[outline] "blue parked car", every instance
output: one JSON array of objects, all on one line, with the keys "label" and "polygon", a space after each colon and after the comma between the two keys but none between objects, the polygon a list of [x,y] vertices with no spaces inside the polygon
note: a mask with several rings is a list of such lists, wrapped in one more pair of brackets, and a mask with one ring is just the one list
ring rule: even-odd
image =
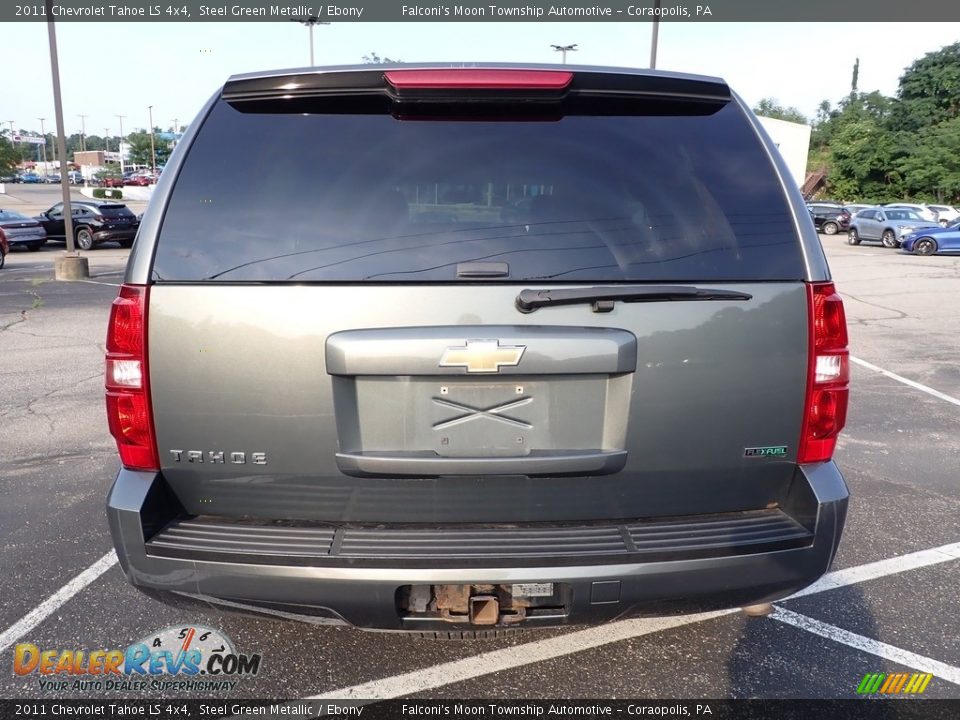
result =
[{"label": "blue parked car", "polygon": [[43,180],[38,174],[34,173],[26,173],[19,176],[21,177],[20,182],[27,184],[38,184],[43,182]]},{"label": "blue parked car", "polygon": [[919,230],[903,238],[901,246],[905,251],[920,255],[931,255],[937,253],[960,253],[960,217],[948,223],[945,227]]}]

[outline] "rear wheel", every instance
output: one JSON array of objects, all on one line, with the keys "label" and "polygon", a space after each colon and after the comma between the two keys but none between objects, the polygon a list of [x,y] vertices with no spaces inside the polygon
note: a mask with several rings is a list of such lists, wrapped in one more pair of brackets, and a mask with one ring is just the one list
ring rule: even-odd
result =
[{"label": "rear wheel", "polygon": [[897,241],[896,236],[893,230],[888,229],[883,232],[881,239],[883,246],[889,248],[895,248],[899,246],[899,243]]},{"label": "rear wheel", "polygon": [[123,239],[125,240],[120,240],[119,243],[122,248],[131,248],[134,242],[134,239]]},{"label": "rear wheel", "polygon": [[924,237],[915,242],[914,247],[914,252],[919,255],[931,255],[937,252],[937,242],[931,238]]},{"label": "rear wheel", "polygon": [[833,235],[837,233],[839,229],[837,223],[833,222],[825,222],[822,227],[823,232],[828,235]]},{"label": "rear wheel", "polygon": [[94,245],[94,238],[92,233],[89,228],[83,227],[76,231],[76,242],[80,250],[91,250]]},{"label": "rear wheel", "polygon": [[848,244],[853,245],[859,245],[861,242],[858,232],[855,228],[851,228],[848,232],[847,238]]}]

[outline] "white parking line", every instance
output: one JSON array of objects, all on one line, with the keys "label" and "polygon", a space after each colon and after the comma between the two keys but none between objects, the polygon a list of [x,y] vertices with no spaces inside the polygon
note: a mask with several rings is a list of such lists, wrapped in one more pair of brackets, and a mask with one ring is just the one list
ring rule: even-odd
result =
[{"label": "white parking line", "polygon": [[871,370],[902,383],[908,386],[955,405],[960,406],[960,400],[929,387],[909,379],[886,370],[859,358],[851,356],[851,361]]},{"label": "white parking line", "polygon": [[860,635],[783,608],[777,607],[771,618],[822,637],[926,673],[931,673],[938,678],[960,685],[960,668]]},{"label": "white parking line", "polygon": [[[699,622],[738,612],[734,609],[701,614],[666,618],[624,620],[552,638],[522,644],[385,678],[327,692],[308,699],[390,699],[425,691],[497,672],[578,652],[610,643]],[[819,582],[787,599],[818,593],[899,573],[959,559],[960,543],[951,544],[827,574]]]},{"label": "white parking line", "polygon": [[36,627],[60,607],[115,564],[118,560],[115,551],[112,550],[106,554],[41,603],[22,618],[0,634],[0,653]]}]

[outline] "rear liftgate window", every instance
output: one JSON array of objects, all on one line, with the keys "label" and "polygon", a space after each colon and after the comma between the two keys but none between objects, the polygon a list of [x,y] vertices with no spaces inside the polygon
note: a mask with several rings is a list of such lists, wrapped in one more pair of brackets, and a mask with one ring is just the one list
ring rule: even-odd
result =
[{"label": "rear liftgate window", "polygon": [[731,103],[710,114],[663,116],[572,115],[544,120],[399,119],[387,114],[288,114],[241,112],[222,100],[207,118],[181,170],[165,216],[154,267],[156,281],[273,282],[456,282],[458,264],[500,263],[494,281],[583,282],[790,280],[803,278],[803,264],[792,218],[771,163],[738,106]]}]

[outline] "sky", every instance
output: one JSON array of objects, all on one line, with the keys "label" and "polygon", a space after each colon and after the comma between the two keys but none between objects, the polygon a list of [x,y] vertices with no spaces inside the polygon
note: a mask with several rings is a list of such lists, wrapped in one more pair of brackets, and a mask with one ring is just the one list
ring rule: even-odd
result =
[{"label": "sky", "polygon": [[[119,134],[117,114],[124,115],[124,133],[148,126],[148,106],[153,106],[153,124],[165,129],[190,122],[211,94],[232,74],[270,69],[301,67],[309,64],[308,28],[294,22],[194,23],[128,23],[61,22],[57,28],[66,133],[80,132],[83,121],[88,135]],[[954,23],[707,23],[665,22],[660,24],[657,68],[722,77],[751,105],[769,96],[812,117],[823,99],[836,103],[849,92],[853,63],[860,57],[859,89],[894,95],[902,72],[916,59],[960,39]],[[647,22],[539,23],[342,23],[315,27],[315,61],[317,65],[357,64],[369,53],[404,61],[471,61],[559,63],[560,55],[549,46],[577,43],[579,51],[567,54],[569,63],[647,68],[650,58],[651,24]],[[6,61],[0,103],[0,123],[39,132],[39,117],[45,117],[48,133],[54,128],[53,98],[46,25],[42,23],[0,23]]]}]

